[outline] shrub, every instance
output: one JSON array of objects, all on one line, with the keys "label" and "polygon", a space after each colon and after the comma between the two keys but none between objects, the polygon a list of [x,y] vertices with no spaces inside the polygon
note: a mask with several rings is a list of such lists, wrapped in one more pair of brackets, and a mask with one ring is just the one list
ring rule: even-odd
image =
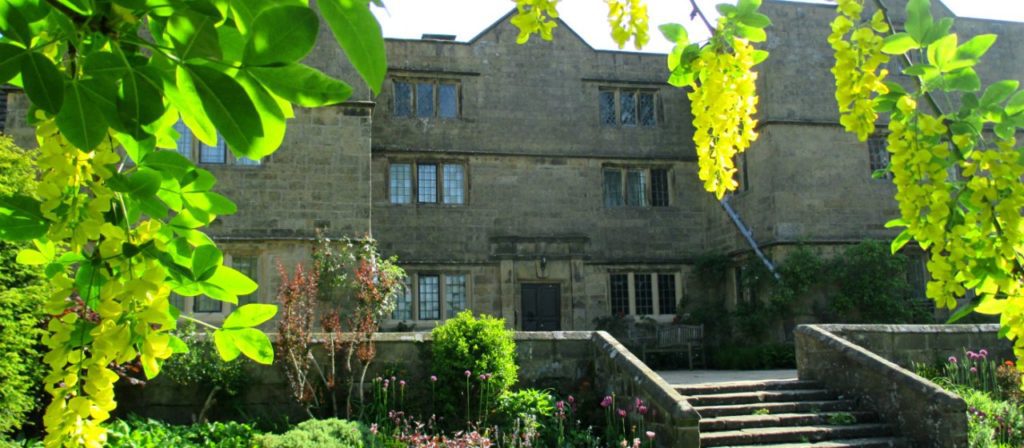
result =
[{"label": "shrub", "polygon": [[788,368],[795,368],[795,347],[790,344],[763,344],[761,345],[737,346],[721,346],[711,352],[711,365],[717,369],[740,370]]},{"label": "shrub", "polygon": [[889,245],[878,241],[864,241],[848,249],[831,263],[830,269],[837,287],[837,293],[830,300],[831,311],[848,323],[921,323],[929,320],[928,312],[922,306],[916,306],[911,288],[906,276],[908,262],[905,256],[891,253]]},{"label": "shrub", "polygon": [[[44,316],[41,312],[43,302],[48,292],[38,268],[16,263],[16,256],[22,246],[0,240],[0,400],[3,404],[0,414],[0,440],[4,439],[4,434],[21,429],[28,414],[39,406],[38,385],[42,383],[43,367],[38,347],[44,332],[40,324]],[[0,134],[0,196],[32,193],[36,183],[30,154],[14,145],[9,138]]]},{"label": "shrub", "polygon": [[437,403],[443,415],[460,416],[465,414],[457,411],[468,404],[474,396],[483,398],[479,386],[482,382],[467,378],[467,372],[472,376],[484,374],[492,375],[487,383],[485,403],[481,403],[485,409],[495,409],[496,398],[509,390],[517,381],[518,366],[515,361],[515,346],[512,331],[506,329],[504,320],[484,315],[477,319],[467,310],[432,330],[432,366],[438,378],[436,389]]},{"label": "shrub", "polygon": [[319,420],[308,420],[299,424],[294,428],[281,435],[269,434],[262,435],[258,439],[258,446],[265,448],[309,448],[364,447],[364,436],[368,431],[361,423],[347,420],[331,418]]},{"label": "shrub", "polygon": [[150,419],[130,418],[125,420],[116,420],[107,425],[108,431],[108,448],[162,447],[189,448],[253,448],[257,446],[254,439],[259,433],[251,424],[232,422],[202,423],[190,425],[173,425]]},{"label": "shrub", "polygon": [[186,323],[175,332],[190,348],[189,352],[172,357],[165,362],[162,370],[174,382],[184,386],[197,386],[207,395],[202,408],[194,418],[199,422],[204,422],[208,413],[215,403],[215,398],[220,392],[229,396],[237,395],[248,382],[244,367],[246,360],[240,359],[229,362],[223,360],[217,352],[209,338],[200,338],[193,323]]}]

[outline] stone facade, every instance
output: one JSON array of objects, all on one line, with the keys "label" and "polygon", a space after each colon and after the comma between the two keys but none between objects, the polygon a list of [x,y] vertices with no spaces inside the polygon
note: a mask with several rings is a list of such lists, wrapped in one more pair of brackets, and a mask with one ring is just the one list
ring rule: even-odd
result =
[{"label": "stone facade", "polygon": [[[308,62],[331,74],[354,82],[355,94],[348,104],[314,110],[297,110],[281,149],[256,167],[227,158],[224,164],[203,165],[219,178],[218,190],[237,202],[240,213],[217,220],[209,232],[224,245],[229,261],[242,257],[255,260],[259,301],[272,302],[278,280],[275,267],[307,260],[315,229],[324,228],[331,237],[373,235],[386,255],[396,254],[411,275],[412,304],[421,303],[419,280],[434,281],[440,319],[448,315],[447,295],[462,285],[467,308],[504,317],[513,329],[529,328],[539,311],[554,315],[546,330],[593,329],[595,319],[623,309],[626,314],[651,314],[661,322],[673,319],[671,307],[691,289],[690,267],[698,255],[712,251],[745,258],[751,249],[725,212],[700,186],[692,141],[692,118],[684,91],[667,86],[664,55],[595,50],[561,22],[552,43],[533,38],[527,45],[515,44],[517,31],[504,17],[470,41],[387,39],[389,76],[379,97],[371,97],[325,29]],[[772,55],[760,68],[759,138],[746,157],[745,187],[730,202],[770,256],[783,256],[786,246],[800,242],[833,247],[872,238],[887,239],[895,234],[882,225],[897,214],[891,182],[871,179],[868,147],[839,128],[833,96],[832,58],[825,39],[833,13],[831,6],[768,0],[762,10],[775,21],[766,44]],[[1024,77],[1024,35],[1019,24],[960,18],[955,26],[964,36],[993,31],[1000,36],[981,69],[983,81]],[[396,165],[414,175],[421,166],[432,166],[439,178],[450,165],[460,176],[438,179],[434,203],[418,203],[416,178],[409,179],[408,203],[394,203],[392,170]],[[645,125],[619,126],[622,110],[613,110],[614,125],[604,125],[599,101],[605,91],[620,108],[624,94],[654,99]],[[606,206],[608,175],[621,177],[621,201],[633,175],[644,176],[642,206]],[[25,121],[26,99],[16,92],[8,100],[7,131],[23,146],[35,145]],[[434,86],[405,117],[400,103],[419,97],[400,89],[422,83]],[[439,318],[420,318],[416,304],[407,317],[420,329],[432,327]],[[657,192],[667,197],[667,206],[654,206],[654,174],[665,174]],[[430,102],[430,117],[418,118],[415,107]],[[524,304],[523,297],[544,288],[549,294]],[[445,204],[442,195],[458,191],[460,204]],[[441,99],[441,85],[449,86],[454,104]],[[938,4],[935,15],[950,15]]]}]

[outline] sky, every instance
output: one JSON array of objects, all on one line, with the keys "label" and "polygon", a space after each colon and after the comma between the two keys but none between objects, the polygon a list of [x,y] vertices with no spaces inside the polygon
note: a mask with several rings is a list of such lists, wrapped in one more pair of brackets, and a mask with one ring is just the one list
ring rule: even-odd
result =
[{"label": "sky", "polygon": [[[441,34],[455,34],[458,41],[468,41],[497,20],[514,7],[514,2],[510,0],[384,0],[387,10],[374,9],[386,37],[405,38],[420,38],[424,33]],[[599,49],[619,49],[609,36],[610,30],[606,20],[607,8],[603,0],[560,0],[558,7],[561,18],[591,45]],[[652,29],[650,43],[642,51],[646,52],[667,53],[671,48],[671,44],[664,40],[656,28],[659,24],[671,22],[682,23],[690,31],[691,41],[706,36],[707,32],[697,18],[694,22],[689,20],[691,8],[688,0],[647,0]],[[958,16],[1018,21],[1024,22],[1024,0],[942,0]],[[716,16],[714,6],[724,0],[696,0],[703,11],[710,16]],[[806,3],[828,3],[823,0],[800,0]],[[626,51],[636,51],[631,44],[627,44]]]}]

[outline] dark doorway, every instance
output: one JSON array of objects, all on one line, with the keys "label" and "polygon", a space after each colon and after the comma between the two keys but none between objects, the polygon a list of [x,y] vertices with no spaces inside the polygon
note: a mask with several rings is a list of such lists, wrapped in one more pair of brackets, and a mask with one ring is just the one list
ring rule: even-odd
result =
[{"label": "dark doorway", "polygon": [[555,331],[560,330],[560,284],[522,284],[521,309],[523,318],[522,331]]}]

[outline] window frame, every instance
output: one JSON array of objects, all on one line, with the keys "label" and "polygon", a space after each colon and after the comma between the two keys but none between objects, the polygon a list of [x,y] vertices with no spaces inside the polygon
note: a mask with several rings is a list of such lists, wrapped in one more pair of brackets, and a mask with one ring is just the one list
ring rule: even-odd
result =
[{"label": "window frame", "polygon": [[[640,270],[608,270],[607,279],[609,312],[613,316],[618,315],[614,301],[618,300],[615,293],[615,284],[612,277],[621,276],[626,276],[627,306],[628,311],[622,315],[626,316],[643,317],[674,316],[677,311],[678,303],[681,298],[682,287],[681,283],[682,279],[679,271],[652,268]],[[639,313],[640,309],[637,278],[643,276],[647,276],[650,296],[650,313]],[[663,300],[661,293],[661,277],[671,277],[674,290],[673,302],[675,305],[671,311],[661,309]]]},{"label": "window frame", "polygon": [[882,180],[887,181],[892,180],[892,171],[885,171],[885,175],[875,179],[874,173],[879,170],[883,170],[889,168],[891,161],[891,155],[888,151],[887,146],[888,144],[887,139],[888,135],[885,133],[875,133],[869,136],[866,142],[867,148],[869,175],[872,180]]},{"label": "window frame", "polygon": [[[388,161],[386,172],[387,176],[385,197],[389,205],[402,206],[462,207],[469,204],[469,190],[470,178],[468,162],[463,160],[426,158],[422,159],[411,159],[397,158]],[[392,169],[393,165],[410,165],[409,188],[409,202],[394,202],[392,195]],[[446,185],[445,166],[456,165],[461,166],[461,202],[446,202],[448,190]],[[420,165],[433,165],[435,169],[434,189],[435,187],[434,201],[420,201],[419,169]]]},{"label": "window frame", "polygon": [[[426,119],[459,120],[463,117],[462,98],[462,80],[457,78],[421,76],[397,76],[391,78],[391,92],[392,98],[390,102],[391,111],[391,117],[402,119]],[[432,84],[432,108],[430,116],[420,116],[418,104],[419,100],[418,86],[422,84]],[[450,117],[442,116],[442,112],[441,85],[454,85],[455,115]],[[408,114],[398,115],[398,82],[410,86],[409,110]]]},{"label": "window frame", "polygon": [[[673,191],[672,170],[670,166],[653,165],[649,166],[635,165],[625,165],[605,164],[601,170],[601,177],[602,203],[605,209],[616,209],[625,208],[629,209],[648,208],[658,209],[673,207]],[[638,171],[642,172],[644,188],[643,200],[641,204],[631,204],[629,196],[629,173]],[[656,171],[664,171],[665,182],[664,204],[655,205],[653,174]],[[609,202],[608,173],[618,172],[619,181],[618,200]]]},{"label": "window frame", "polygon": [[[218,146],[223,146],[223,151],[222,161],[214,162],[208,162],[202,161],[203,148],[212,148],[199,140],[183,121],[179,120],[174,126],[175,130],[179,133],[179,137],[176,141],[176,152],[186,158],[197,166],[225,166],[240,167],[246,169],[254,169],[263,166],[265,161],[269,160],[269,156],[259,160],[255,160],[237,156],[232,153],[222,135],[217,134],[218,142]],[[189,148],[183,151],[180,145],[187,142]]]},{"label": "window frame", "polygon": [[[652,129],[660,127],[664,120],[661,108],[660,89],[653,87],[604,85],[598,87],[598,125],[603,128],[616,129],[626,128],[645,129]],[[602,115],[602,106],[601,95],[606,92],[611,92],[612,94],[615,119],[613,124],[606,121]],[[633,111],[633,123],[623,123],[623,92],[632,93]],[[643,124],[641,120],[641,96],[649,96],[651,100],[651,124]]]},{"label": "window frame", "polygon": [[[411,299],[408,310],[409,319],[397,318],[397,308],[385,319],[392,322],[442,322],[453,317],[459,312],[466,309],[472,309],[473,300],[472,287],[472,276],[470,272],[457,270],[453,271],[425,270],[414,272],[407,272],[407,281],[404,285]],[[438,278],[437,290],[438,298],[438,319],[421,318],[420,279],[427,276]],[[451,310],[447,302],[449,291],[449,278],[463,277],[464,281],[462,285],[464,297],[464,308],[459,309],[449,317]]]}]

